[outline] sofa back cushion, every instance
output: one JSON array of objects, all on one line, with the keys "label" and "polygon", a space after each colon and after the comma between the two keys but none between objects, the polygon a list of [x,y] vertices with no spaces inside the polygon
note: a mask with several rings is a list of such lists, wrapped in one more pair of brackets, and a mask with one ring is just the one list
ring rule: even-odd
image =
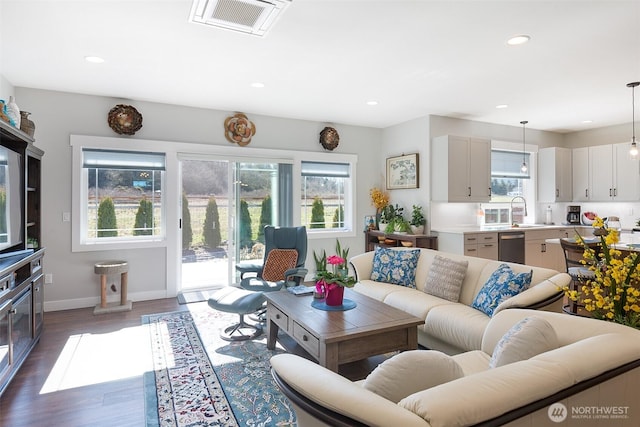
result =
[{"label": "sofa back cushion", "polygon": [[454,302],[458,302],[462,285],[466,275],[468,264],[468,260],[456,260],[436,255],[432,263],[428,273],[424,288],[425,293]]},{"label": "sofa back cushion", "polygon": [[503,301],[527,289],[531,283],[533,272],[531,269],[528,273],[516,273],[506,264],[501,264],[492,274],[483,286],[471,305],[472,307],[481,311],[491,317],[495,308]]},{"label": "sofa back cushion", "polygon": [[373,261],[373,267],[371,275],[371,280],[404,286],[412,288],[416,288],[415,279],[416,269],[420,255],[420,249],[406,250],[397,250],[378,246],[375,250]]},{"label": "sofa back cushion", "polygon": [[367,377],[362,384],[364,388],[377,394],[395,403],[412,394],[462,377],[464,373],[459,364],[450,356],[438,351],[428,350],[412,350],[400,353],[388,359],[376,367]]},{"label": "sofa back cushion", "polygon": [[534,316],[527,317],[515,324],[500,340],[496,346],[489,362],[489,367],[493,368],[519,361],[528,359],[534,356],[559,347],[558,337],[552,325],[547,321],[541,317]]}]

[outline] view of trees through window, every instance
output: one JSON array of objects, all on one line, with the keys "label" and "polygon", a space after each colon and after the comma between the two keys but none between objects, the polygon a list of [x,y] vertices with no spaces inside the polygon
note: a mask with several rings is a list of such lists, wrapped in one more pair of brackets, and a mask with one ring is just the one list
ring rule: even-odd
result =
[{"label": "view of trees through window", "polygon": [[[233,202],[234,198],[229,196],[229,168],[233,165],[226,161],[189,160],[183,161],[182,174],[183,198],[183,253],[201,254],[204,250],[214,257],[223,256],[228,249],[229,231],[229,199]],[[241,259],[250,258],[255,244],[264,242],[263,229],[265,225],[294,225],[292,224],[279,224],[275,213],[277,196],[273,187],[278,181],[278,164],[240,163],[238,165],[237,180],[232,188],[239,194],[239,207],[236,222],[239,226],[238,241]],[[335,228],[344,227],[344,178],[324,177],[304,177],[302,185],[303,191],[300,205],[294,200],[293,206],[300,206],[302,223],[309,228]],[[188,214],[184,214],[186,202]],[[290,194],[279,197],[294,197]]]},{"label": "view of trees through window", "polygon": [[139,170],[88,168],[87,238],[92,239],[104,237],[126,237],[142,235],[161,235],[162,197],[162,171],[152,170]]}]

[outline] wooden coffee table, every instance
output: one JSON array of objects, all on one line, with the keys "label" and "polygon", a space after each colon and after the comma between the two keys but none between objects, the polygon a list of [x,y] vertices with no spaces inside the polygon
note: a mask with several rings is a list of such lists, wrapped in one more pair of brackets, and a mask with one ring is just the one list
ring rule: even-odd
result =
[{"label": "wooden coffee table", "polygon": [[417,326],[424,323],[424,320],[349,289],[345,289],[345,297],[358,303],[354,309],[343,311],[324,311],[311,306],[313,295],[296,296],[284,290],[265,294],[267,301],[267,348],[274,350],[279,330],[283,330],[323,366],[337,373],[340,364],[356,361],[372,356],[399,350],[411,350],[417,348]]}]

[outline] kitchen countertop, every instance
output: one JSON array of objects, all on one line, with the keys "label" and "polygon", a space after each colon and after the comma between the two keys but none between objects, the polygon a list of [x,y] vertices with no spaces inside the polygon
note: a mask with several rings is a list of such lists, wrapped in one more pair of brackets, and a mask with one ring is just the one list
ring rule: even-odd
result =
[{"label": "kitchen countertop", "polygon": [[[620,233],[619,242],[611,247],[621,250],[640,252],[640,233],[634,233],[624,230]],[[598,237],[592,236],[584,236],[585,242],[590,242],[599,241]],[[554,239],[547,239],[545,243],[556,244],[560,244],[560,238]]]},{"label": "kitchen countertop", "polygon": [[514,232],[519,231],[534,230],[557,229],[563,229],[577,227],[586,227],[590,228],[591,226],[572,224],[522,224],[518,226],[500,225],[487,225],[483,226],[473,225],[467,225],[447,227],[443,227],[431,230],[432,233],[445,233],[462,234],[484,232],[499,232],[510,231]]}]

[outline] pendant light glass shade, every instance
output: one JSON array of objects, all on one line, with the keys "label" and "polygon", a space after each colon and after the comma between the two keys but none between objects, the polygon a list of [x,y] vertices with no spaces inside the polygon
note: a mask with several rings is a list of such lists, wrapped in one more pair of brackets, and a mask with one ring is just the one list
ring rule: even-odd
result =
[{"label": "pendant light glass shade", "polygon": [[637,159],[639,154],[635,133],[635,89],[640,83],[640,82],[627,83],[627,87],[630,87],[632,90],[632,134],[631,145],[629,153],[632,159]]},{"label": "pendant light glass shade", "polygon": [[523,160],[521,168],[522,173],[526,173],[528,169],[528,167],[526,163],[525,142],[525,125],[529,122],[527,121],[522,121],[520,122],[523,126],[523,139],[522,137],[523,144],[523,148],[522,152],[523,156]]}]

